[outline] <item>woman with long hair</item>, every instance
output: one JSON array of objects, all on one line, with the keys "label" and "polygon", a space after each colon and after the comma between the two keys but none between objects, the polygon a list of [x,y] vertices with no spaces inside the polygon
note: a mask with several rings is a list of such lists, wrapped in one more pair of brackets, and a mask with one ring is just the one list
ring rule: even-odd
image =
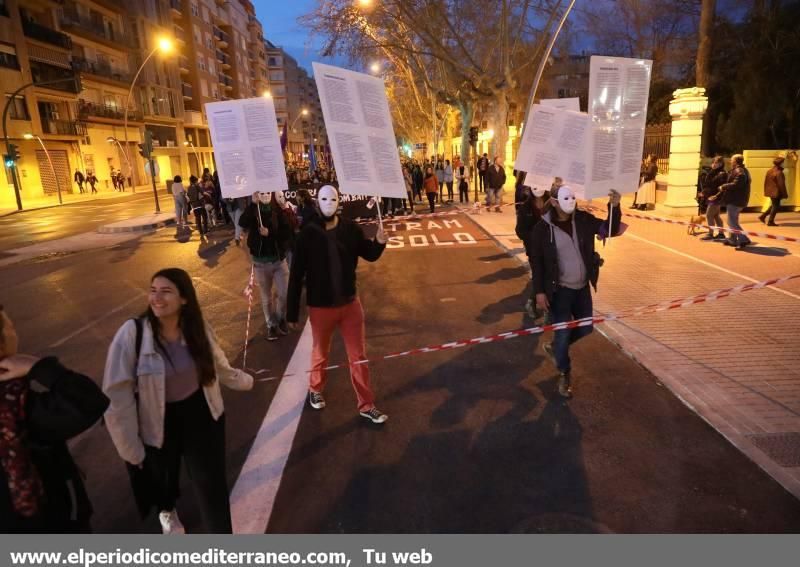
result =
[{"label": "woman with long hair", "polygon": [[438,194],[438,182],[437,178],[434,174],[432,166],[428,166],[425,172],[423,183],[423,187],[426,193],[429,202],[431,214],[435,212],[435,201]]},{"label": "woman with long hair", "polygon": [[126,321],[116,334],[109,349],[102,388],[112,402],[104,418],[117,452],[128,465],[139,510],[143,517],[156,505],[163,533],[180,533],[184,529],[174,508],[178,499],[181,459],[185,464],[196,489],[196,496],[206,529],[212,533],[232,533],[226,473],[224,410],[220,383],[234,390],[250,390],[254,379],[244,372],[231,367],[212,330],[205,322],[191,278],[183,269],[169,268],[157,272],[151,279],[148,308],[140,318]]}]

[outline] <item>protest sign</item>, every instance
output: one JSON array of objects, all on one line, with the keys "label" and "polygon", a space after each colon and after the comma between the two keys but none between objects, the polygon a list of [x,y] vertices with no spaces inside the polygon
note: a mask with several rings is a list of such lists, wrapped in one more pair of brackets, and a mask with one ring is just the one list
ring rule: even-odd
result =
[{"label": "protest sign", "polygon": [[580,112],[580,100],[577,96],[572,98],[543,99],[539,101],[539,104],[543,106],[554,107],[561,109],[574,111],[575,112]]},{"label": "protest sign", "polygon": [[610,189],[615,189],[621,193],[628,193],[638,190],[645,131],[652,62],[648,60],[592,56],[590,65],[589,115],[591,120],[588,161],[589,168],[585,197],[589,199],[606,195]]},{"label": "protest sign", "polygon": [[273,100],[267,97],[254,98],[210,103],[205,104],[217,170],[219,174],[222,196],[228,198],[248,196],[257,191],[267,192],[287,190],[288,186]]},{"label": "protest sign", "polygon": [[353,195],[375,195],[385,197],[406,198],[406,190],[384,85],[381,79],[360,73],[314,62],[313,69],[323,111],[323,115],[340,188],[345,193]]}]

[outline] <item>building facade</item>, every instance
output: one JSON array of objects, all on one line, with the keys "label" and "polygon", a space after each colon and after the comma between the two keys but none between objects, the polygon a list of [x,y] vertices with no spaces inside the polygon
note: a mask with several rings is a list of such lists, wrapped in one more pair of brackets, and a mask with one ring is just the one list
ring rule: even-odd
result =
[{"label": "building facade", "polygon": [[[138,150],[145,129],[152,134],[159,188],[176,174],[200,173],[205,166],[214,171],[214,160],[204,107],[207,102],[259,96],[271,90],[264,32],[250,0],[139,0],[135,4],[119,0],[0,0],[0,77],[9,106],[7,125],[9,141],[19,147],[21,158],[14,168],[5,167],[6,185],[0,184],[0,210],[15,206],[12,174],[17,176],[24,206],[57,200],[57,192],[78,193],[73,177],[76,170],[97,175],[99,191],[113,191],[112,175],[119,172],[141,191],[151,183]],[[171,52],[162,54],[158,47],[162,39],[170,40]],[[14,98],[12,94],[25,84],[55,81],[49,85],[23,88]],[[53,164],[52,168],[40,144],[46,147]]]}]

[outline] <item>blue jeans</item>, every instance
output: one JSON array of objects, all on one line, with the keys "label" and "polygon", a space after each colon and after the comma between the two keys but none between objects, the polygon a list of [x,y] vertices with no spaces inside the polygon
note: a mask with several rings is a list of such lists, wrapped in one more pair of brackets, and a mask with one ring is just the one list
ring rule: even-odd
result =
[{"label": "blue jeans", "polygon": [[[593,309],[591,293],[588,285],[579,290],[561,287],[556,290],[550,302],[551,323],[561,323],[593,316]],[[571,369],[569,346],[592,332],[592,325],[572,329],[555,331],[552,345],[558,369],[561,373],[569,373]]]},{"label": "blue jeans", "polygon": [[[727,205],[727,217],[728,227],[732,229],[743,230],[739,222],[739,215],[744,208],[731,205]],[[730,233],[728,239],[728,240],[732,245],[747,244],[751,243],[750,239],[745,234]]]}]

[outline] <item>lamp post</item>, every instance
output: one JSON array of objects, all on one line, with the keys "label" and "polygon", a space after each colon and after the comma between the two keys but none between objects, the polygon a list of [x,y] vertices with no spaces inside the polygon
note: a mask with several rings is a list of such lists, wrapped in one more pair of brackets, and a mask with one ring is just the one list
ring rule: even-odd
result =
[{"label": "lamp post", "polygon": [[121,144],[117,138],[112,136],[106,138],[107,143],[116,143],[125,159],[129,169],[129,175],[131,175],[131,182],[132,190],[135,194],[135,183],[133,183],[132,175],[131,174],[132,168],[128,154],[124,150]]},{"label": "lamp post", "polygon": [[288,137],[289,132],[294,132],[294,127],[298,120],[303,116],[307,116],[309,113],[308,109],[303,108],[300,113],[294,120],[289,128],[289,131],[287,131],[287,139]]},{"label": "lamp post", "polygon": [[158,40],[157,45],[144,60],[138,69],[132,81],[126,98],[124,115],[125,153],[129,169],[129,174],[132,186],[135,187],[135,182],[132,168],[129,156],[128,116],[130,98],[136,82],[144,67],[155,54],[159,51],[166,55],[172,51],[173,45],[171,41],[167,38],[162,38]]},{"label": "lamp post", "polygon": [[204,160],[202,154],[198,154],[198,152],[196,148],[191,141],[184,141],[183,144],[186,147],[191,147],[195,155],[198,167],[202,167],[204,170],[205,166]]},{"label": "lamp post", "polygon": [[59,202],[60,205],[63,204],[60,182],[50,155],[41,138],[37,135],[27,133],[23,135],[23,138],[27,140],[36,139],[39,143],[46,156],[55,179],[56,183]]}]

